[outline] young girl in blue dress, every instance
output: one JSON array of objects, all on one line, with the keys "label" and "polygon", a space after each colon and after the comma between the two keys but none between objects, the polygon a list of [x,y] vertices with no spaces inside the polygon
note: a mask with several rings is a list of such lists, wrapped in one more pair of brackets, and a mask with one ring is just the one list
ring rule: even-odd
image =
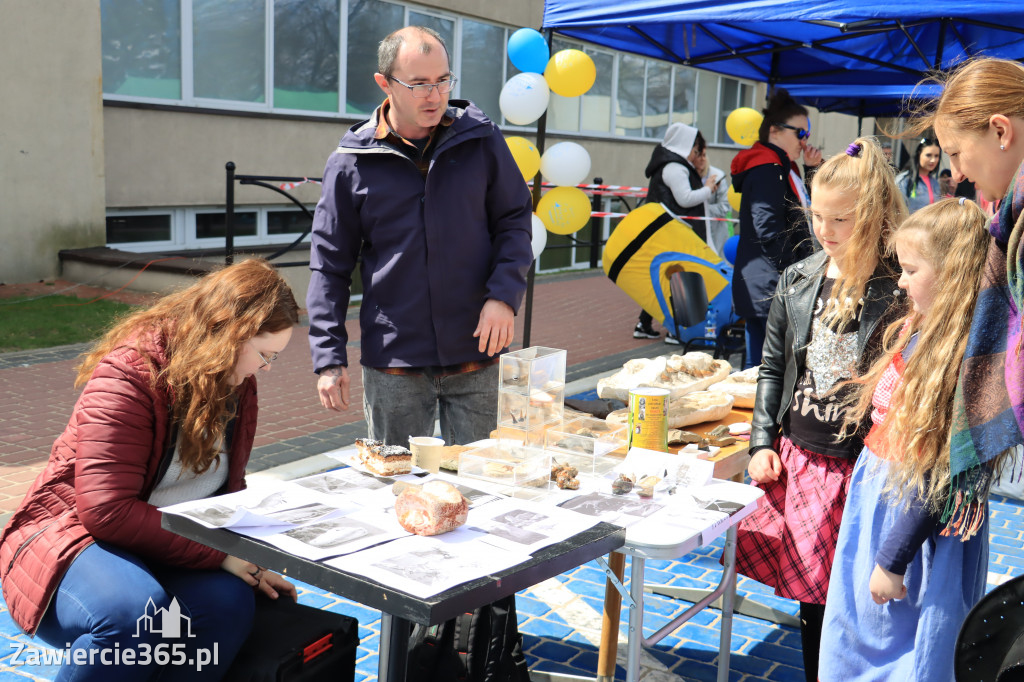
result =
[{"label": "young girl in blue dress", "polygon": [[856,428],[869,416],[872,425],[853,472],[839,535],[826,602],[819,666],[820,682],[917,681],[953,680],[953,657],[957,633],[969,609],[985,594],[988,556],[987,504],[969,514],[953,514],[947,525],[941,521],[950,499],[950,442],[954,399],[989,242],[985,214],[972,201],[944,199],[911,215],[894,234],[893,241],[902,271],[899,284],[912,303],[905,317],[889,326],[883,339],[886,352],[862,378],[846,416],[846,426]]},{"label": "young girl in blue dress", "polygon": [[892,172],[874,138],[859,138],[843,152],[829,159],[814,175],[810,210],[812,227],[822,250],[784,270],[771,303],[753,413],[748,472],[752,480],[766,492],[758,511],[739,524],[736,560],[737,572],[774,588],[776,595],[799,601],[805,677],[810,682],[816,681],[820,632],[836,541],[854,463],[863,446],[859,433],[837,440],[843,421],[843,382],[866,370],[882,352],[881,339],[888,322],[899,317],[895,261],[885,253],[890,234],[908,215]]}]

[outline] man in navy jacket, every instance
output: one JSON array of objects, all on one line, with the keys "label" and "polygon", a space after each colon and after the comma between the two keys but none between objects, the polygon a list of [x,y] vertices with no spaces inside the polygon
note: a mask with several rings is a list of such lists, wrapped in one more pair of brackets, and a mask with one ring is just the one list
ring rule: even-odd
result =
[{"label": "man in navy jacket", "polygon": [[409,436],[432,435],[435,412],[440,414],[442,435],[450,445],[485,438],[497,423],[497,355],[513,341],[514,317],[526,290],[526,274],[531,262],[532,199],[499,128],[470,102],[448,99],[455,82],[442,38],[428,27],[406,27],[389,35],[379,44],[377,84],[388,97],[369,119],[350,128],[328,160],[312,229],[311,276],[307,299],[312,357],[322,405],[340,412],[350,401],[345,321],[353,270],[361,253],[363,296],[360,312],[363,406],[371,438],[404,445]]}]

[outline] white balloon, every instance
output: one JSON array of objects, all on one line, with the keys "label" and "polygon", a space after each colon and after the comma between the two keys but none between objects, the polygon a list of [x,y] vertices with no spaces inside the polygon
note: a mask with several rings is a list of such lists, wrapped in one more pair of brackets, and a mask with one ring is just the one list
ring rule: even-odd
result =
[{"label": "white balloon", "polygon": [[532,216],[532,249],[535,261],[539,258],[546,245],[547,237],[547,230],[541,218],[535,212]]},{"label": "white balloon", "polygon": [[560,142],[547,149],[541,157],[541,174],[551,183],[558,186],[575,186],[584,182],[589,174],[591,167],[591,160],[589,154],[584,147],[574,142]]},{"label": "white balloon", "polygon": [[510,123],[516,125],[526,125],[534,122],[544,113],[549,103],[550,93],[549,87],[542,74],[529,72],[517,74],[508,80],[502,89],[499,99],[499,107],[506,120]]}]

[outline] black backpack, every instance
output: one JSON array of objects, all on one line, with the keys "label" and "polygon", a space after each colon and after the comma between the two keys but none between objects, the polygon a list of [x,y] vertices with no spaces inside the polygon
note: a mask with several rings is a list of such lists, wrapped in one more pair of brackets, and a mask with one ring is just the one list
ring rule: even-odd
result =
[{"label": "black backpack", "polygon": [[518,630],[514,596],[514,594],[435,626],[414,625],[410,639],[406,682],[466,681],[471,682],[529,682],[527,663],[522,650],[522,636]]}]

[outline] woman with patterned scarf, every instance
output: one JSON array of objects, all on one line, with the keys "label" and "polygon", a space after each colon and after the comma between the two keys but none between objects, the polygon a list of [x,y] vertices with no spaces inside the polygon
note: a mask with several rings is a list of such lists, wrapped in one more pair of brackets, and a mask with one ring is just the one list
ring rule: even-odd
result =
[{"label": "woman with patterned scarf", "polygon": [[1024,444],[1024,352],[1022,330],[1024,303],[1024,249],[1022,244],[1024,193],[1024,64],[999,59],[978,59],[967,62],[948,77],[943,94],[930,114],[919,119],[916,129],[932,126],[951,163],[954,181],[971,180],[987,201],[1004,200],[990,225],[991,240],[956,393],[950,445],[950,494],[942,517],[947,533],[969,539],[980,527],[987,512],[987,496],[996,465],[1003,455]]}]

